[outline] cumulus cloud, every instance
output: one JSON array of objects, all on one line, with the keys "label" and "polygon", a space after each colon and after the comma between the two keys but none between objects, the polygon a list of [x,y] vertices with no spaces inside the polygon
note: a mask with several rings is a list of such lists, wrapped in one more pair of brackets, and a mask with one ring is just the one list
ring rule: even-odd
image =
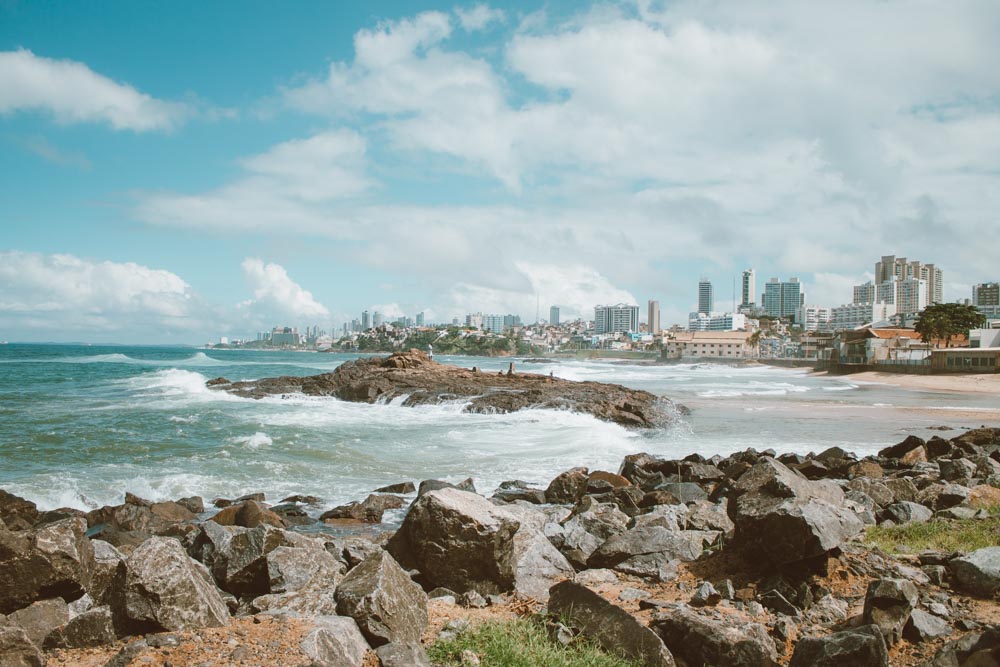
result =
[{"label": "cumulus cloud", "polygon": [[61,123],[105,123],[117,130],[145,131],[170,129],[180,123],[188,112],[184,105],[162,101],[93,71],[82,63],[70,60],[59,60],[38,56],[25,48],[14,51],[0,52],[0,114],[31,110],[48,111]]},{"label": "cumulus cloud", "polygon": [[34,329],[56,332],[101,332],[126,330],[162,333],[168,331],[189,331],[201,325],[201,305],[189,285],[174,273],[133,263],[96,262],[65,254],[44,254],[10,251],[0,253],[0,320],[6,328],[22,332]]},{"label": "cumulus cloud", "polygon": [[493,8],[483,3],[479,3],[469,8],[456,7],[454,11],[463,29],[470,32],[483,30],[495,22],[501,22],[505,19],[505,15],[502,10]]},{"label": "cumulus cloud", "polygon": [[246,258],[241,265],[245,277],[252,290],[253,299],[240,304],[245,309],[258,313],[263,317],[282,317],[296,319],[310,319],[327,318],[330,314],[329,309],[315,299],[310,291],[304,289],[292,279],[281,265],[274,263],[265,263],[259,258]]}]

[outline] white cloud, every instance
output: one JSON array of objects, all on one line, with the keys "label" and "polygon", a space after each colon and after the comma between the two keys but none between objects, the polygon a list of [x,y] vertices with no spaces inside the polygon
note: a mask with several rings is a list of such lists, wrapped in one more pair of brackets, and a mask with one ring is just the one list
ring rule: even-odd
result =
[{"label": "white cloud", "polygon": [[454,11],[463,29],[470,32],[483,30],[491,24],[495,22],[503,22],[505,18],[505,14],[502,10],[493,8],[488,5],[483,3],[479,3],[469,8],[456,7]]},{"label": "white cloud", "polygon": [[38,56],[28,50],[20,49],[15,51],[0,52],[0,114],[29,110],[43,110],[52,113],[58,122],[67,124],[91,122],[103,122],[118,130],[148,131],[170,129],[179,123],[188,112],[184,105],[158,100],[126,84],[116,82],[89,69],[84,63],[68,60],[57,60]]},{"label": "white cloud", "polygon": [[95,262],[64,254],[48,255],[12,251],[0,253],[0,321],[9,329],[37,328],[61,333],[72,331],[115,331],[126,330],[162,333],[162,329],[188,331],[201,325],[199,302],[188,284],[174,273],[133,263]]},{"label": "white cloud", "polygon": [[240,305],[246,309],[260,314],[262,318],[285,317],[295,319],[308,319],[327,318],[330,314],[329,309],[315,299],[310,291],[304,289],[290,278],[286,270],[280,265],[273,263],[266,264],[258,258],[247,258],[240,264],[253,293],[253,299]]}]

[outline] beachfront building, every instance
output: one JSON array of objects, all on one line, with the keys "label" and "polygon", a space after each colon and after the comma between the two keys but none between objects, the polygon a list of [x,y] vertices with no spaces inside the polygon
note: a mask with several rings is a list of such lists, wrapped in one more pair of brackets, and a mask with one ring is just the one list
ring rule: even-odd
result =
[{"label": "beachfront building", "polygon": [[610,333],[629,332],[639,332],[639,306],[620,303],[606,306],[600,305],[595,307],[595,331],[598,335]]},{"label": "beachfront building", "polygon": [[863,326],[885,321],[897,314],[893,304],[866,302],[868,303],[858,303],[846,304],[832,308],[829,324],[829,330],[835,331],[855,329]]},{"label": "beachfront building", "polygon": [[831,317],[831,309],[817,306],[803,306],[799,308],[796,318],[796,322],[801,326],[804,331],[828,331]]},{"label": "beachfront building", "polygon": [[834,334],[829,332],[810,332],[802,335],[799,340],[800,348],[800,357],[806,359],[819,359],[824,356],[825,351],[832,348],[834,339]]},{"label": "beachfront building", "polygon": [[750,334],[746,332],[706,332],[697,331],[676,333],[664,339],[664,356],[669,359],[685,359],[700,358],[723,359],[731,360],[749,358],[753,353],[752,347],[748,342]]},{"label": "beachfront building", "polygon": [[699,313],[689,313],[688,331],[734,331],[745,330],[747,327],[747,319],[745,315],[740,313],[715,313],[709,314],[697,312]]},{"label": "beachfront building", "polygon": [[799,310],[805,303],[805,294],[800,283],[796,277],[792,277],[786,283],[773,276],[765,286],[765,291],[763,295],[763,306],[767,315],[772,318],[796,318]]},{"label": "beachfront building", "polygon": [[930,355],[931,345],[922,341],[920,334],[912,329],[891,327],[881,328],[867,326],[860,329],[840,332],[835,339],[833,348],[838,354],[840,363],[865,365],[878,364],[904,364],[908,365],[926,363]]},{"label": "beachfront building", "polygon": [[983,347],[976,348],[938,349],[932,350],[930,354],[931,368],[938,371],[949,372],[984,373],[995,373],[1000,372],[1000,347]]},{"label": "beachfront building", "polygon": [[706,278],[702,278],[699,282],[698,289],[698,312],[708,314],[712,312],[714,304],[714,291],[712,283]]}]

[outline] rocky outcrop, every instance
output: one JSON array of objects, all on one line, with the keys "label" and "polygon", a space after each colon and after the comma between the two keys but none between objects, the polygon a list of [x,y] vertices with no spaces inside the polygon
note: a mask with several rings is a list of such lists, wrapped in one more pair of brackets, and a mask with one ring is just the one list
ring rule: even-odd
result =
[{"label": "rocky outcrop", "polygon": [[353,618],[371,645],[376,647],[393,642],[414,642],[420,640],[428,621],[426,593],[402,569],[390,555],[382,550],[378,550],[349,572],[337,587],[335,597],[339,614]]},{"label": "rocky outcrop", "polygon": [[38,647],[31,641],[26,633],[20,626],[0,624],[0,659],[5,667],[42,667],[45,663],[45,659]]},{"label": "rocky outcrop", "polygon": [[308,395],[333,396],[346,401],[371,403],[405,397],[402,405],[413,406],[467,398],[466,411],[478,413],[506,413],[528,408],[566,409],[591,414],[600,419],[632,427],[660,427],[673,419],[674,408],[671,402],[647,392],[616,385],[593,382],[575,382],[542,375],[523,373],[493,374],[436,363],[424,352],[412,350],[385,357],[373,357],[346,362],[330,373],[307,377],[276,377],[244,382],[230,382],[217,379],[207,383],[211,389],[227,391],[239,396],[257,398],[272,395],[300,393]]},{"label": "rocky outcrop", "polygon": [[870,625],[834,633],[823,637],[809,637],[801,639],[796,645],[789,667],[882,667],[889,667],[889,660],[886,645],[880,632],[876,626]]},{"label": "rocky outcrop", "polygon": [[887,578],[871,581],[866,594],[863,615],[863,622],[877,626],[882,636],[890,646],[901,639],[903,631],[918,600],[918,592],[913,583],[907,580]]},{"label": "rocky outcrop", "polygon": [[949,566],[959,586],[978,596],[989,597],[1000,590],[1000,547],[987,547],[950,561]]},{"label": "rocky outcrop", "polygon": [[680,605],[661,612],[651,625],[674,656],[690,665],[725,665],[733,667],[770,667],[778,665],[778,654],[774,643],[764,628],[758,624],[728,623],[702,616]]},{"label": "rocky outcrop", "polygon": [[9,613],[42,599],[57,597],[70,601],[81,598],[90,584],[94,566],[94,554],[89,540],[85,536],[86,522],[79,518],[71,518],[23,531],[9,531],[0,523],[0,613]]}]

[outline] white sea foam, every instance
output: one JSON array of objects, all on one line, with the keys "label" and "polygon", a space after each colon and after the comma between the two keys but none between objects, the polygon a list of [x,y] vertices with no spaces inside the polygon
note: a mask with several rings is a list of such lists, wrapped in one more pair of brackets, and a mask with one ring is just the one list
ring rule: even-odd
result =
[{"label": "white sea foam", "polygon": [[262,446],[269,446],[273,444],[273,439],[265,433],[258,431],[252,435],[248,436],[230,438],[229,441],[237,444],[241,444],[252,449],[256,449]]}]

